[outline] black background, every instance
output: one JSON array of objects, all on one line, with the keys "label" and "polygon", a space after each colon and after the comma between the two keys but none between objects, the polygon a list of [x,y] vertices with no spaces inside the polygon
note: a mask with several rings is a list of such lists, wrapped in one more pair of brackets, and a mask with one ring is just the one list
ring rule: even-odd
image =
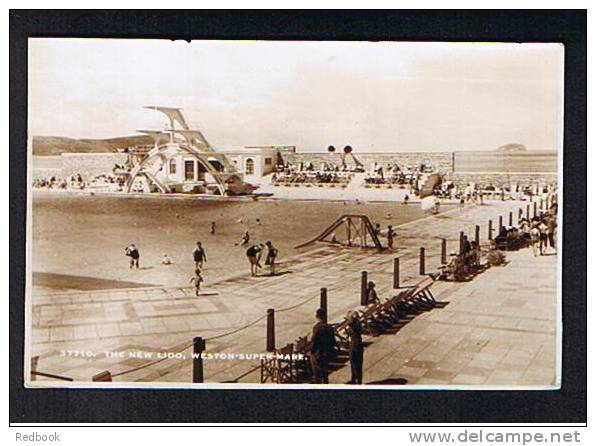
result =
[{"label": "black background", "polygon": [[[586,23],[586,11],[534,11],[510,10],[488,11],[198,11],[28,11],[11,10],[10,15],[10,305],[10,422],[48,423],[52,422],[103,423],[134,422],[400,422],[469,423],[586,422]],[[361,40],[561,42],[565,44],[565,69],[563,314],[564,318],[562,390],[557,391],[508,391],[298,390],[105,390],[25,389],[23,384],[26,196],[27,136],[27,37],[130,37],[194,39]]]}]

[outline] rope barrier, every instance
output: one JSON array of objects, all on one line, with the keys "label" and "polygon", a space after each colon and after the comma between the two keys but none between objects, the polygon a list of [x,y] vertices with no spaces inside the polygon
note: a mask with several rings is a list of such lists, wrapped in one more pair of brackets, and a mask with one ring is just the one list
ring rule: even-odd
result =
[{"label": "rope barrier", "polygon": [[307,299],[304,301],[296,305],[289,307],[284,308],[277,310],[275,310],[277,314],[278,313],[279,313],[292,310],[301,306],[313,300],[319,296],[317,296],[316,295],[312,297]]},{"label": "rope barrier", "polygon": [[[268,315],[264,315],[245,325],[231,331],[210,337],[205,339],[205,341],[211,341],[235,334],[252,326],[265,319]],[[166,357],[159,359],[140,366],[129,369],[112,375],[113,378],[116,377],[135,372],[162,362],[171,358]],[[292,310],[301,306],[315,299],[318,296],[313,296],[296,305],[278,310],[275,312],[283,312]],[[175,354],[181,353],[194,345],[194,341],[185,345],[179,350],[172,352]]]}]

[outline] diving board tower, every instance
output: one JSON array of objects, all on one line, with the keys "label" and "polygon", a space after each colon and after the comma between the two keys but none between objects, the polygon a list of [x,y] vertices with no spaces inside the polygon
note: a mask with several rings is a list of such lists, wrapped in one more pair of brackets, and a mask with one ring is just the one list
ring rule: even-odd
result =
[{"label": "diving board tower", "polygon": [[319,242],[337,246],[371,248],[375,248],[380,251],[384,249],[380,241],[379,236],[368,216],[361,214],[344,214],[336,220],[316,237],[295,247],[296,250],[310,245]]},{"label": "diving board tower", "polygon": [[124,191],[131,192],[144,185],[148,187],[150,192],[160,192],[164,193],[183,192],[210,193],[224,195],[242,193],[246,189],[242,174],[237,171],[224,154],[214,149],[200,131],[191,128],[184,117],[180,108],[157,106],[148,106],[144,108],[163,113],[169,122],[164,130],[138,130],[151,138],[154,143],[150,146],[141,146],[133,148],[130,154],[131,166]]}]

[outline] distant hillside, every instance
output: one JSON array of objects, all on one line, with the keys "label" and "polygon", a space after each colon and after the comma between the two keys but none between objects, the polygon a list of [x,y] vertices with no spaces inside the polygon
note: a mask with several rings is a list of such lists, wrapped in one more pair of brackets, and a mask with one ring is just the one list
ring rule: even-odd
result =
[{"label": "distant hillside", "polygon": [[115,152],[120,149],[135,145],[153,144],[152,138],[146,135],[138,135],[134,136],[130,136],[107,139],[75,139],[63,137],[43,136],[34,136],[32,142],[32,147],[33,155],[42,156],[55,156],[64,153],[90,153]]}]

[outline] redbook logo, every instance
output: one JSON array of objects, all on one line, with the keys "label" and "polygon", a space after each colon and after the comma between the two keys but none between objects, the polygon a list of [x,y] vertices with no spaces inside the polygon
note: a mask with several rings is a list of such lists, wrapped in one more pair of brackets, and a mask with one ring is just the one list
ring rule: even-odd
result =
[{"label": "redbook logo", "polygon": [[16,441],[19,442],[60,442],[61,440],[60,434],[56,432],[48,434],[41,434],[37,432],[25,434],[21,433],[16,433]]}]

